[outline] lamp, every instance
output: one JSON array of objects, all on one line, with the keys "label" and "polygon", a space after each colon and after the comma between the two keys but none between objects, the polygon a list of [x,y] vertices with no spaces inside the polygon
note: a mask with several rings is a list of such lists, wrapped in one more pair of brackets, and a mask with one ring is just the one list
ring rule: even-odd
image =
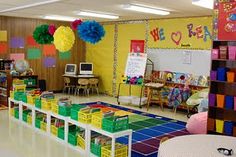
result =
[{"label": "lamp", "polygon": [[50,20],[67,21],[73,21],[77,19],[78,18],[67,16],[53,15],[47,15],[42,18]]},{"label": "lamp", "polygon": [[147,13],[161,15],[169,15],[170,13],[170,12],[155,8],[149,7],[138,5],[131,4],[127,4],[122,7],[125,9],[134,11]]},{"label": "lamp", "polygon": [[104,14],[92,12],[83,11],[80,11],[76,12],[76,14],[81,16],[96,17],[100,18],[113,19],[118,19],[119,17],[120,16],[112,15]]},{"label": "lamp", "polygon": [[213,1],[215,0],[192,0],[192,4],[195,5],[206,8],[211,9],[213,9]]}]

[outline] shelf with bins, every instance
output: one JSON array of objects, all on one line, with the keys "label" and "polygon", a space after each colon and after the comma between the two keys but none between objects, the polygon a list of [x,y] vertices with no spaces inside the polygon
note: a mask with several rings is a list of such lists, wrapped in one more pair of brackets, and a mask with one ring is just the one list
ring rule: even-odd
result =
[{"label": "shelf with bins", "polygon": [[213,41],[213,48],[211,56],[212,56],[212,60],[210,76],[211,81],[210,82],[209,104],[208,119],[207,132],[213,134],[219,134],[232,136],[236,136],[236,78],[235,80],[236,72],[236,41]]}]

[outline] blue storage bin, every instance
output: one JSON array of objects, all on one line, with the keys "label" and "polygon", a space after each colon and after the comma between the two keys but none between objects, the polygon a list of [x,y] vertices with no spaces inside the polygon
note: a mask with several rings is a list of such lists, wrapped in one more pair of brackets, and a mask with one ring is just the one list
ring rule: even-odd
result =
[{"label": "blue storage bin", "polygon": [[226,76],[227,68],[218,68],[217,71],[217,80],[222,81],[226,81]]},{"label": "blue storage bin", "polygon": [[233,134],[233,129],[234,123],[231,121],[225,121],[224,124],[224,133],[227,135],[232,136]]},{"label": "blue storage bin", "polygon": [[225,103],[225,108],[229,109],[233,109],[234,107],[234,97],[232,96],[227,96],[225,97],[226,101],[225,99],[226,105]]}]

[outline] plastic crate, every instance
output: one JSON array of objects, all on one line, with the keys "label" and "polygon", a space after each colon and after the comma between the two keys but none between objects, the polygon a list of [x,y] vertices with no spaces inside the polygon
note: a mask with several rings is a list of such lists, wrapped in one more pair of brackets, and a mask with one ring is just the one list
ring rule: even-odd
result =
[{"label": "plastic crate", "polygon": [[16,109],[15,108],[14,113],[15,118],[19,119],[19,111],[20,110]]},{"label": "plastic crate", "polygon": [[77,144],[77,139],[76,132],[69,132],[68,135],[68,143],[72,144],[70,145],[76,146]]},{"label": "plastic crate", "polygon": [[128,116],[122,116],[120,117],[115,116],[111,117],[103,118],[102,123],[102,129],[112,133],[115,132],[124,130],[129,129]]},{"label": "plastic crate", "polygon": [[21,101],[24,94],[24,92],[14,92],[14,99],[18,101]]},{"label": "plastic crate", "polygon": [[57,103],[52,103],[51,106],[51,111],[56,114],[60,113],[59,112],[59,107]]},{"label": "plastic crate", "polygon": [[14,91],[10,91],[10,98],[14,99]]},{"label": "plastic crate", "polygon": [[81,109],[87,106],[77,104],[73,104],[71,110],[70,115],[71,119],[78,120],[78,113],[80,110]]},{"label": "plastic crate", "polygon": [[14,116],[15,115],[15,111],[14,108],[11,108],[10,111],[11,116]]},{"label": "plastic crate", "polygon": [[41,128],[41,119],[36,118],[35,121],[35,127],[39,129]]},{"label": "plastic crate", "polygon": [[64,140],[64,127],[60,127],[62,128],[58,128],[58,137],[63,140]]},{"label": "plastic crate", "polygon": [[59,106],[59,115],[66,116],[70,116],[71,108],[72,107],[66,106]]},{"label": "plastic crate", "polygon": [[51,126],[51,133],[56,136],[58,136],[58,128],[56,126],[52,125]]},{"label": "plastic crate", "polygon": [[93,126],[98,128],[102,128],[102,120],[103,116],[102,113],[99,112],[99,113],[94,112],[96,113],[92,114],[91,126],[92,124]]},{"label": "plastic crate", "polygon": [[85,139],[80,135],[78,135],[77,138],[77,145],[83,149],[85,149]]},{"label": "plastic crate", "polygon": [[47,110],[45,111],[51,110],[51,101],[46,99],[41,99],[41,106],[42,110]]},{"label": "plastic crate", "polygon": [[21,98],[21,101],[25,102],[26,104],[27,102],[27,97],[26,93],[24,93]]},{"label": "plastic crate", "polygon": [[28,114],[27,113],[23,113],[23,121],[27,123],[27,116]]},{"label": "plastic crate", "polygon": [[40,125],[40,129],[44,131],[47,131],[47,124],[45,122],[41,121]]},{"label": "plastic crate", "polygon": [[[116,143],[115,146],[115,157],[127,157],[128,155],[128,147],[129,146],[125,145],[119,143]],[[101,151],[101,157],[111,157],[111,145],[106,145],[108,146],[102,146]]]},{"label": "plastic crate", "polygon": [[91,152],[95,155],[99,157],[101,156],[101,145],[100,144],[96,144],[93,142],[91,142]]},{"label": "plastic crate", "polygon": [[31,115],[27,115],[27,123],[31,125],[32,123],[32,116]]},{"label": "plastic crate", "polygon": [[41,105],[42,107],[41,103],[42,105],[41,100],[40,98],[36,98],[35,101],[35,107],[36,107],[40,109],[41,109]]},{"label": "plastic crate", "polygon": [[27,95],[27,103],[31,105],[34,105],[35,103],[36,96],[34,95]]},{"label": "plastic crate", "polygon": [[80,121],[80,122],[88,124],[91,123],[92,115],[92,113],[80,111],[78,113],[78,121]]}]

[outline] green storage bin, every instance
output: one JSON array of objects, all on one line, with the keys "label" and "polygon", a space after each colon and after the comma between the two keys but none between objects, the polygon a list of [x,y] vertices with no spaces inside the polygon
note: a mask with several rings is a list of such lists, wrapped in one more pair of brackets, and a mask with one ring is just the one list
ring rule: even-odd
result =
[{"label": "green storage bin", "polygon": [[101,145],[100,144],[96,144],[93,142],[91,142],[91,151],[95,156],[100,157],[101,157]]},{"label": "green storage bin", "polygon": [[64,127],[60,127],[62,128],[58,128],[58,137],[63,140],[64,140]]},{"label": "green storage bin", "polygon": [[25,93],[23,92],[14,92],[14,99],[18,101],[22,101],[22,97],[23,97]]},{"label": "green storage bin", "polygon": [[66,116],[70,116],[71,111],[71,107],[65,106],[59,106],[59,115]]},{"label": "green storage bin", "polygon": [[115,116],[111,117],[103,118],[102,123],[102,129],[112,133],[115,132],[121,131],[129,129],[128,116],[122,116],[120,117]]},{"label": "green storage bin", "polygon": [[81,109],[87,106],[83,105],[77,104],[72,104],[70,115],[71,119],[73,119],[77,121],[78,121],[78,113],[80,110]]},{"label": "green storage bin", "polygon": [[27,113],[23,113],[23,121],[27,123],[27,116],[28,114]]},{"label": "green storage bin", "polygon": [[40,110],[41,108],[41,99],[40,98],[36,98],[35,101],[35,107],[39,108]]},{"label": "green storage bin", "polygon": [[76,132],[69,132],[68,135],[68,143],[69,143],[74,146],[77,146],[77,139]]},{"label": "green storage bin", "polygon": [[19,109],[15,109],[15,113],[14,111],[15,114],[14,115],[16,119],[19,119]]},{"label": "green storage bin", "polygon": [[27,95],[24,93],[21,98],[21,102],[22,101],[26,103],[27,103]]},{"label": "green storage bin", "polygon": [[41,123],[42,119],[36,118],[35,121],[35,127],[39,129],[40,129],[41,125]]}]

